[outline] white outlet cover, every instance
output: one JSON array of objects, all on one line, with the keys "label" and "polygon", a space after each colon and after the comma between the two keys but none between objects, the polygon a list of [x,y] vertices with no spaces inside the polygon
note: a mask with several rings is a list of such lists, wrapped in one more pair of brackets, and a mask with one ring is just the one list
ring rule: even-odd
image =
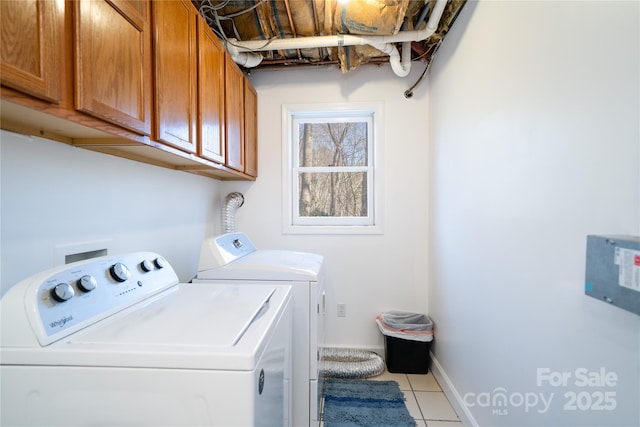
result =
[{"label": "white outlet cover", "polygon": [[340,317],[346,317],[346,304],[341,303],[337,305],[337,316]]}]

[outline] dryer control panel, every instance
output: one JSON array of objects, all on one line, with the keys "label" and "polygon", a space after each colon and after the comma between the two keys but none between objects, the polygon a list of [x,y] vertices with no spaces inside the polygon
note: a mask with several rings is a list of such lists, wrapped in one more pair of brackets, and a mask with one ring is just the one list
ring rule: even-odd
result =
[{"label": "dryer control panel", "polygon": [[[2,325],[26,322],[40,345],[44,346],[67,336],[80,329],[104,319],[138,302],[151,297],[178,284],[178,278],[169,263],[160,255],[150,252],[139,252],[117,256],[107,256],[64,265],[33,276],[13,286],[2,299]],[[3,345],[20,345],[24,340],[24,336],[12,337],[19,328],[3,329]],[[20,335],[24,335],[27,328],[23,328]]]},{"label": "dryer control panel", "polygon": [[207,239],[202,244],[199,262],[198,271],[202,271],[221,267],[231,263],[251,253],[256,251],[256,248],[249,238],[244,233],[238,232],[223,234],[213,238]]}]

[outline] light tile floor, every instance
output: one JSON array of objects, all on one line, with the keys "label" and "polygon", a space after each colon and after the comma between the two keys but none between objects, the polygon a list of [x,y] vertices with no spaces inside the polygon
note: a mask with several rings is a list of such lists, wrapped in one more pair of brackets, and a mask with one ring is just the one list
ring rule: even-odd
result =
[{"label": "light tile floor", "polygon": [[416,421],[418,427],[462,427],[463,425],[460,421],[458,416],[445,395],[437,381],[431,372],[424,374],[399,374],[386,372],[378,376],[370,378],[372,380],[394,380],[398,383],[405,396],[407,409]]},{"label": "light tile floor", "polygon": [[462,427],[463,425],[432,373],[422,374],[401,374],[391,373],[385,370],[383,374],[368,379],[373,380],[378,380],[382,381],[391,380],[396,381],[404,394],[408,411],[415,420],[418,427]]}]

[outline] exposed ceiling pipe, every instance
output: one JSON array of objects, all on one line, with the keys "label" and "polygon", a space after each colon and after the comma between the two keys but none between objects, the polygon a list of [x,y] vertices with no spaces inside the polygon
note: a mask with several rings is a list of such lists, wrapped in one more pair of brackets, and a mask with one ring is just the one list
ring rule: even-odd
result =
[{"label": "exposed ceiling pipe", "polygon": [[[346,46],[369,45],[389,55],[389,62],[395,74],[401,77],[408,75],[411,67],[410,42],[426,40],[436,31],[440,20],[446,6],[447,0],[437,0],[425,28],[421,30],[407,31],[401,31],[394,35],[372,35],[368,36],[362,35],[340,34],[336,35],[275,39],[267,41],[263,40],[239,41],[235,39],[228,39],[225,46],[235,62],[246,67],[256,67],[262,60],[262,56],[256,52],[266,51]],[[403,56],[402,59],[394,43],[403,43]]]},{"label": "exposed ceiling pipe", "polygon": [[258,66],[262,62],[263,58],[260,54],[255,53],[251,52],[238,52],[234,53],[230,51],[230,54],[235,63],[247,68],[253,68]]},{"label": "exposed ceiling pipe", "polygon": [[402,42],[402,58],[400,55],[396,46],[392,43],[388,43],[381,45],[371,45],[375,48],[388,55],[389,55],[389,63],[395,74],[399,77],[405,77],[409,74],[411,67],[411,42]]}]

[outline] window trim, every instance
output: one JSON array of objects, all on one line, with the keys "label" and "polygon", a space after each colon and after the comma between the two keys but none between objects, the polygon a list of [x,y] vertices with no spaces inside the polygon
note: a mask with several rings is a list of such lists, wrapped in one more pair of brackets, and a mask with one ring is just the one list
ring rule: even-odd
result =
[{"label": "window trim", "polygon": [[[379,102],[357,102],[351,103],[282,104],[282,171],[283,181],[282,196],[283,204],[282,227],[284,234],[383,234],[384,230],[384,196],[383,139],[384,135],[383,122],[383,104]],[[344,224],[345,217],[336,217],[333,225],[324,225],[314,224],[314,219],[303,224],[294,224],[295,213],[294,192],[297,188],[297,172],[294,168],[294,154],[298,151],[292,146],[298,139],[297,129],[293,129],[297,119],[308,117],[315,118],[324,112],[329,116],[340,115],[346,118],[352,117],[360,119],[369,115],[373,121],[371,125],[373,148],[369,153],[372,171],[368,184],[373,200],[371,207],[373,211],[373,223],[369,225],[358,225]],[[353,220],[349,218],[348,222],[356,222],[360,219]]]}]

